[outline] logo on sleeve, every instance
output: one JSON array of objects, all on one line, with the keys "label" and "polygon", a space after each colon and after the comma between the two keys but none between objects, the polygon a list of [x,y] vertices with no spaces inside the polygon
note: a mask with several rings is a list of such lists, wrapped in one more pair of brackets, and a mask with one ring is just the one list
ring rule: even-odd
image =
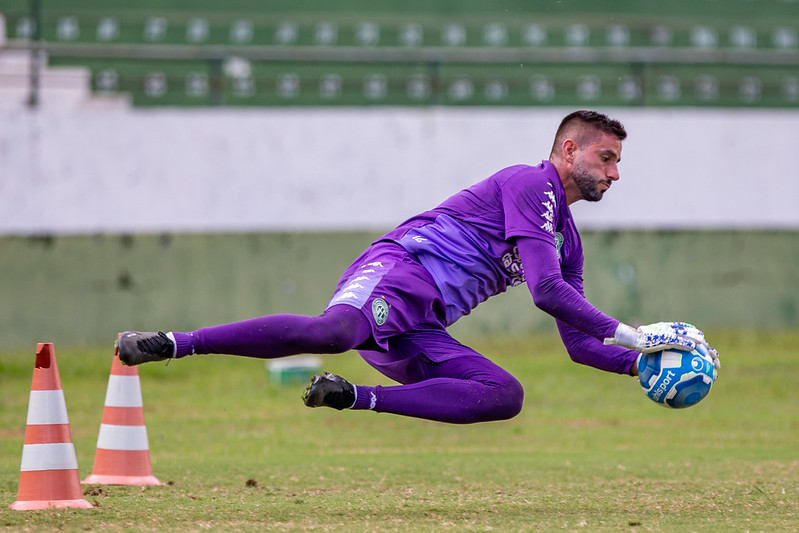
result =
[{"label": "logo on sleeve", "polygon": [[375,298],[372,303],[372,311],[375,322],[377,326],[382,326],[386,321],[388,317],[389,311],[389,306],[383,298]]},{"label": "logo on sleeve", "polygon": [[[554,211],[557,205],[555,194],[553,191],[544,191],[544,194],[547,198],[547,200],[542,202],[542,206],[544,210],[542,214],[544,221],[541,228],[550,233],[554,233],[554,218],[555,216]],[[552,187],[551,181],[547,184]]]},{"label": "logo on sleeve", "polygon": [[558,259],[562,259],[561,254],[561,250],[564,242],[564,238],[561,232],[556,232],[555,235],[556,254]]}]

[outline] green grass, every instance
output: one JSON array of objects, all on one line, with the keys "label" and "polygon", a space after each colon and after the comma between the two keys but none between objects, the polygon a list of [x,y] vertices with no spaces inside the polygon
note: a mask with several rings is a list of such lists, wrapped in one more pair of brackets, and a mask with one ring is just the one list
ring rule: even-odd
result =
[{"label": "green grass", "polygon": [[[96,506],[91,510],[10,511],[7,506],[15,501],[35,350],[0,353],[0,529],[15,531],[92,530],[465,531],[798,531],[799,523],[799,381],[799,331],[770,334],[713,332],[711,338],[723,356],[722,376],[708,398],[694,408],[678,411],[664,409],[647,400],[632,378],[607,374],[570,363],[556,338],[486,339],[470,343],[518,376],[527,390],[523,414],[507,422],[454,426],[381,414],[304,408],[299,398],[304,385],[279,386],[270,382],[262,360],[216,356],[140,367],[153,473],[167,485],[154,487],[84,485],[85,497]],[[82,480],[91,472],[113,348],[80,350],[55,346]],[[352,354],[326,357],[325,368],[362,383],[389,383]]]}]

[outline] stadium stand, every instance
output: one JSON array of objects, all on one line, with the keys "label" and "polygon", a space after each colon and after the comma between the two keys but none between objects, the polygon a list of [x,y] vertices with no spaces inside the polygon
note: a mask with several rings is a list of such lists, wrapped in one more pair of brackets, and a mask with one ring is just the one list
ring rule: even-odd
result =
[{"label": "stadium stand", "polygon": [[448,105],[530,106],[573,105],[633,106],[796,107],[799,102],[799,4],[794,0],[721,0],[524,2],[519,0],[442,2],[411,1],[400,4],[348,0],[334,3],[240,0],[225,2],[167,0],[135,2],[84,0],[41,5],[40,0],[5,0],[7,42],[0,53],[37,47],[45,52],[50,66],[89,68],[95,94],[130,94],[135,105],[225,106]]}]

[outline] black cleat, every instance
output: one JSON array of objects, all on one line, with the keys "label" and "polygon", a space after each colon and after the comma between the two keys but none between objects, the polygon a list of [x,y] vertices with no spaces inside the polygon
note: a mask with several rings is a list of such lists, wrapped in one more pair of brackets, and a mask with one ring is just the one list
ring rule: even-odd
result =
[{"label": "black cleat", "polygon": [[120,361],[125,365],[132,366],[147,362],[160,361],[174,357],[174,345],[164,332],[146,332],[128,331],[121,334],[117,342],[118,353]]},{"label": "black cleat", "polygon": [[325,406],[340,410],[352,407],[356,399],[355,392],[355,387],[343,378],[337,375],[325,372],[325,374],[320,376],[318,375],[313,377],[311,383],[306,389],[303,395],[303,401],[306,406],[313,407]]}]

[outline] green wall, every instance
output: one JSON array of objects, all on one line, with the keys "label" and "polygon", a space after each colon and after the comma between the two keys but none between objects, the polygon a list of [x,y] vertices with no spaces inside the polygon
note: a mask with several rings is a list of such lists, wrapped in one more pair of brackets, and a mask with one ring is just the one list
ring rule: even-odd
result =
[{"label": "green wall", "polygon": [[[372,233],[281,234],[0,237],[0,337],[3,347],[34,347],[38,341],[81,346],[104,342],[112,344],[118,331],[129,329],[185,330],[279,312],[316,314],[324,308],[343,269],[377,235]],[[706,328],[797,328],[799,319],[799,231],[769,232],[710,231],[706,232],[595,232],[583,234],[586,257],[586,291],[589,299],[602,310],[624,321],[687,320]],[[453,327],[454,334],[464,337],[505,332],[553,331],[551,319],[534,308],[525,285],[492,299]]]}]

